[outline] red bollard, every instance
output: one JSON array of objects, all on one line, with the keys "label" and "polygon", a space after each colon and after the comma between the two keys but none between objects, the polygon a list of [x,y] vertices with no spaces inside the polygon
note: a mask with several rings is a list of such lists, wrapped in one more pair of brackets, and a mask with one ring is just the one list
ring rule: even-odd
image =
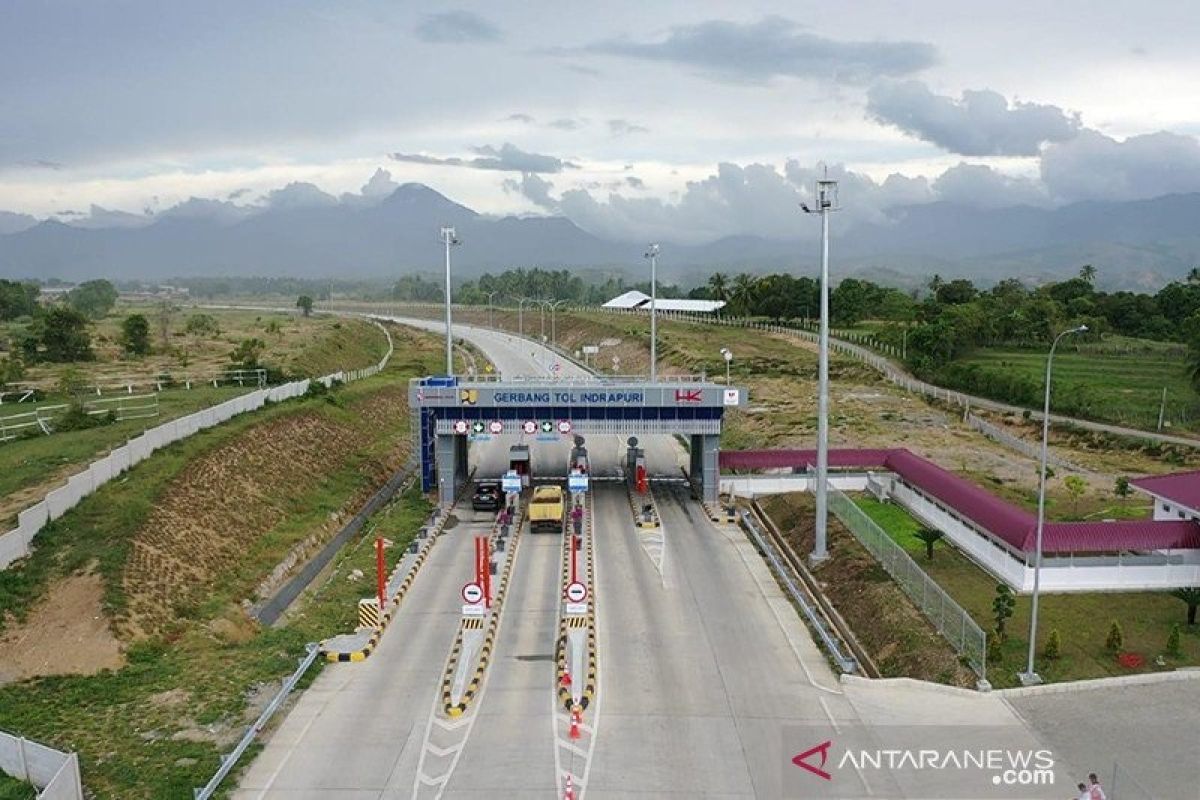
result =
[{"label": "red bollard", "polygon": [[580,738],[580,728],[582,713],[578,706],[572,710],[569,734],[569,739],[576,740]]}]

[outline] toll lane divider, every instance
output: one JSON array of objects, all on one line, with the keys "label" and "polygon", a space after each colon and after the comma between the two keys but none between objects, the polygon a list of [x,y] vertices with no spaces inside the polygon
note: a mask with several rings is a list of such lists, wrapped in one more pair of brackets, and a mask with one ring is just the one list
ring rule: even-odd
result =
[{"label": "toll lane divider", "polygon": [[[486,619],[484,637],[480,647],[474,672],[461,697],[456,702],[453,696],[454,678],[459,666],[458,661],[462,651],[464,635],[469,625],[475,625],[472,617],[463,617],[443,675],[442,690],[443,711],[447,717],[458,717],[464,714],[480,690],[495,646],[508,586],[520,541],[525,514],[523,505],[519,509],[504,549],[505,554],[490,611]],[[498,517],[491,534],[491,552],[497,552],[497,544],[502,539]]]},{"label": "toll lane divider", "polygon": [[579,695],[579,706],[585,710],[595,698],[598,666],[595,613],[595,587],[593,578],[594,548],[594,520],[590,503],[584,500],[585,520],[583,542],[581,547],[585,557],[576,577],[588,588],[586,615],[569,615],[565,613],[565,590],[571,579],[571,550],[574,544],[572,532],[568,531],[564,537],[561,584],[559,627],[556,652],[558,699],[566,711],[570,712],[575,704],[574,682],[581,676],[571,675],[569,683],[565,678],[570,675],[569,662],[569,648],[570,632],[585,628],[587,632],[587,658],[586,677]]},{"label": "toll lane divider", "polygon": [[[378,645],[384,631],[396,614],[403,599],[409,590],[433,547],[444,531],[445,526],[458,502],[458,498],[443,512],[437,513],[432,524],[423,528],[418,540],[416,558],[409,567],[403,579],[396,586],[396,579],[404,564],[398,563],[389,576],[387,583],[390,595],[382,612],[377,615],[378,624],[374,626],[363,625],[358,629],[361,634],[364,629],[372,631],[365,643],[347,649],[339,644],[340,636],[324,640],[318,646],[320,654],[329,662],[360,662],[368,658]],[[359,616],[361,622],[363,615],[363,605],[360,601]],[[465,485],[471,485],[469,479]]]},{"label": "toll lane divider", "polygon": [[648,490],[644,495],[637,493],[627,479],[626,483],[627,495],[636,527],[654,529],[660,527],[660,516],[652,492]]}]

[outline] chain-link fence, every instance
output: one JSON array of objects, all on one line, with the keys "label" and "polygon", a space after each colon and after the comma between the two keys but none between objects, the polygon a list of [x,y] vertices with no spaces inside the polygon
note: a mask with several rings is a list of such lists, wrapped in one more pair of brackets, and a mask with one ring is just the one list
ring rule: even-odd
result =
[{"label": "chain-link fence", "polygon": [[879,562],[921,610],[939,632],[969,664],[982,680],[986,680],[986,634],[964,609],[931,579],[902,548],[845,494],[830,485],[829,490],[829,508],[856,538]]},{"label": "chain-link fence", "polygon": [[[964,416],[964,422],[970,427],[982,433],[989,438],[1035,460],[1040,460],[1040,445],[1022,439],[1010,433],[1002,428],[968,412]],[[1087,469],[1048,451],[1047,460],[1052,465],[1062,469],[1079,472],[1092,472]]]}]

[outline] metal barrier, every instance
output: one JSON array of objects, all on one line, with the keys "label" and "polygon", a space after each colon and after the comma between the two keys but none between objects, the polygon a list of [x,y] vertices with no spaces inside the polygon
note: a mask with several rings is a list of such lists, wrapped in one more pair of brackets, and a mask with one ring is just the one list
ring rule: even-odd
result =
[{"label": "metal barrier", "polygon": [[855,537],[879,562],[927,617],[942,636],[947,639],[958,653],[964,657],[982,681],[986,681],[986,634],[967,612],[930,578],[900,546],[846,495],[831,485],[829,491],[829,508]]}]

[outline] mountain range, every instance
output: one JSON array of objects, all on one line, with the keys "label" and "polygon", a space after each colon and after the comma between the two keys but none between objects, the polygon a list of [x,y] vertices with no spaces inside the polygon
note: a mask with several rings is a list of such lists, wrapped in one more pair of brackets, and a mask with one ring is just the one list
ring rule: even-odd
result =
[{"label": "mountain range", "polygon": [[[339,200],[304,184],[292,184],[267,206],[249,207],[218,201],[193,199],[151,218],[97,209],[75,221],[38,221],[29,216],[0,211],[0,273],[1,277],[77,280],[99,277],[151,280],[173,277],[216,275],[386,277],[411,272],[437,272],[444,256],[438,228],[452,224],[465,245],[454,250],[455,275],[472,278],[484,271],[523,266],[558,268],[606,267],[641,275],[644,243],[614,241],[591,235],[564,217],[493,217],[482,215],[421,184],[408,183],[377,199],[352,194]],[[1096,267],[1102,287],[1152,290],[1200,265],[1200,192],[1137,201],[1076,203],[1051,209],[1022,206],[992,210],[941,202],[890,209],[884,222],[853,222],[837,232],[832,247],[836,271],[900,285],[918,285],[934,272],[946,277],[968,277],[987,284],[1008,275],[1038,281],[1073,276],[1085,262]],[[814,239],[784,240],[738,235],[699,245],[663,245],[663,279],[697,283],[714,270],[815,272],[819,253]]]}]

